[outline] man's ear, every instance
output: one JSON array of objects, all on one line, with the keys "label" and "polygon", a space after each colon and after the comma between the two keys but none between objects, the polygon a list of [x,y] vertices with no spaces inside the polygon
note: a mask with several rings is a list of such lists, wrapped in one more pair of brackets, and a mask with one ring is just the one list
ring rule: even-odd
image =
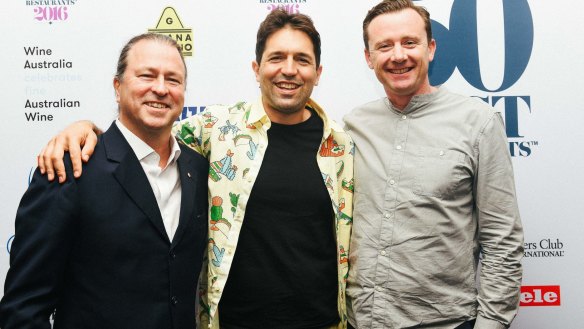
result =
[{"label": "man's ear", "polygon": [[119,104],[120,100],[120,92],[119,94],[120,83],[119,79],[117,77],[113,79],[113,85],[115,93],[116,100]]},{"label": "man's ear", "polygon": [[364,50],[364,55],[369,68],[372,69],[373,69],[373,64],[370,57],[370,53],[368,49],[366,47]]},{"label": "man's ear", "polygon": [[315,81],[315,86],[318,86],[319,80],[322,73],[323,66],[321,65],[320,64],[316,71],[317,75],[316,82]]},{"label": "man's ear", "polygon": [[428,46],[429,56],[429,62],[432,62],[433,60],[437,45],[435,39],[431,39],[431,40]]},{"label": "man's ear", "polygon": [[256,77],[256,81],[259,82],[260,82],[259,74],[259,70],[260,66],[256,61],[252,61],[252,68],[254,72]]}]

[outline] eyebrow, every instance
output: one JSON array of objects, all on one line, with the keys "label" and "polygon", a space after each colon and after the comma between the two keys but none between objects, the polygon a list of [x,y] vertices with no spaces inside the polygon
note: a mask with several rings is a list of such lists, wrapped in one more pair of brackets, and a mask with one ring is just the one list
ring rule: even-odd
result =
[{"label": "eyebrow", "polygon": [[[409,35],[404,35],[400,37],[400,40],[409,39],[423,39],[423,37],[415,35],[413,35],[407,34]],[[389,39],[384,39],[379,42],[387,42],[388,40]]]},{"label": "eyebrow", "polygon": [[[180,72],[180,71],[171,70],[167,70],[164,75],[166,77],[180,78],[183,82],[184,81],[186,80],[186,76],[185,74]],[[152,73],[156,72],[157,73],[159,72],[158,68],[150,66],[149,66],[137,69],[137,72],[140,73],[145,72]]]},{"label": "eyebrow", "polygon": [[[309,53],[303,52],[296,52],[291,54],[295,57],[296,57],[309,58],[307,59],[315,60],[315,57]],[[270,52],[266,54],[266,57],[277,55],[287,55],[288,53],[289,52],[279,51],[273,51],[275,52]]]}]

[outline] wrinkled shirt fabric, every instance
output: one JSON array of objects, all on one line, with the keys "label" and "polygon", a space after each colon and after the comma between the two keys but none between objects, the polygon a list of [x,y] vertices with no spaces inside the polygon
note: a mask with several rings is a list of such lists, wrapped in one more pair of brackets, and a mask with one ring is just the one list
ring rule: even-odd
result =
[{"label": "wrinkled shirt fabric", "polygon": [[[454,328],[466,321],[476,318],[475,328],[506,328],[517,313],[522,275],[523,233],[516,198],[513,171],[503,122],[500,114],[480,100],[454,94],[441,87],[434,93],[414,96],[408,106],[401,111],[384,98],[362,105],[344,117],[346,129],[356,144],[355,168],[354,223],[351,241],[350,266],[347,291],[349,302],[349,320],[355,327],[371,329],[384,328]],[[479,254],[482,265],[479,271]]]}]

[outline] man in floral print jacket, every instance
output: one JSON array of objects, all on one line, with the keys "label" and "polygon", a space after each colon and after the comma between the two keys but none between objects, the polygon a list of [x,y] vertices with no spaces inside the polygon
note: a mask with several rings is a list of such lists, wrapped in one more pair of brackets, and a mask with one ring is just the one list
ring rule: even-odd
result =
[{"label": "man in floral print jacket", "polygon": [[[345,286],[348,269],[348,253],[352,216],[354,146],[351,139],[338,124],[329,119],[317,103],[310,99],[313,87],[317,85],[322,69],[320,62],[320,37],[309,16],[277,10],[269,14],[258,30],[255,60],[252,64],[262,95],[257,102],[242,102],[225,106],[209,106],[204,113],[179,122],[174,129],[177,139],[208,158],[210,163],[209,182],[209,226],[207,275],[201,275],[199,314],[202,328],[228,329],[253,328],[319,329],[346,328]],[[91,124],[78,122],[76,127],[67,128],[57,140],[79,140],[74,137],[90,134]],[[80,146],[62,144],[50,146],[56,156],[64,149]],[[39,163],[41,168],[52,174],[53,164]],[[92,148],[86,144],[84,153]],[[56,163],[57,175],[60,167]]]},{"label": "man in floral print jacket", "polygon": [[191,117],[179,123],[175,128],[177,138],[210,160],[209,187],[211,209],[209,218],[208,273],[201,285],[201,327],[222,328],[313,328],[345,327],[345,281],[348,268],[347,255],[352,216],[353,145],[351,139],[336,123],[331,121],[317,104],[309,97],[320,76],[320,42],[318,34],[309,18],[304,15],[275,11],[259,27],[254,71],[263,95],[257,102],[208,107],[203,115]]},{"label": "man in floral print jacket", "polygon": [[[315,102],[309,99],[304,108],[324,122],[310,158],[314,161],[312,169],[323,188],[320,194],[307,189],[305,184],[293,184],[305,180],[302,176],[311,176],[306,172],[294,172],[292,165],[269,168],[273,161],[269,158],[286,152],[290,160],[300,160],[304,152],[285,148],[272,151],[273,147],[297,144],[272,140],[272,129],[282,130],[286,133],[296,134],[292,130],[307,123],[310,119],[297,124],[285,125],[271,119],[261,100],[253,103],[239,103],[229,106],[212,106],[207,108],[205,116],[194,116],[175,126],[178,139],[208,158],[210,162],[209,184],[210,204],[208,259],[208,274],[201,286],[201,310],[202,327],[219,328],[219,318],[222,328],[239,328],[238,324],[250,317],[240,312],[243,307],[258,313],[253,328],[261,328],[262,322],[269,328],[265,313],[278,309],[295,312],[305,304],[310,306],[306,315],[317,309],[323,309],[323,314],[331,310],[321,305],[311,305],[315,298],[325,300],[332,295],[321,287],[334,289],[334,314],[330,321],[315,323],[319,326],[306,327],[309,323],[300,318],[302,325],[290,328],[320,328],[337,327],[340,319],[345,319],[345,279],[348,271],[347,254],[351,224],[352,184],[352,142],[346,133],[334,122],[328,120],[326,115]],[[327,208],[321,217],[303,214],[303,205],[315,196],[319,202],[324,194],[327,203],[321,205]],[[291,290],[280,295],[272,290],[279,290],[282,283],[289,285]],[[271,324],[285,325],[290,321],[275,317]],[[327,255],[330,259],[319,259],[312,254]],[[285,305],[287,300],[298,300],[293,305]],[[208,118],[214,118],[212,124],[204,124]],[[227,125],[233,127],[229,133],[224,133]],[[326,276],[332,267],[334,277]],[[286,209],[288,204],[299,209]],[[328,251],[319,249],[329,247]],[[322,223],[304,223],[308,221]]]}]

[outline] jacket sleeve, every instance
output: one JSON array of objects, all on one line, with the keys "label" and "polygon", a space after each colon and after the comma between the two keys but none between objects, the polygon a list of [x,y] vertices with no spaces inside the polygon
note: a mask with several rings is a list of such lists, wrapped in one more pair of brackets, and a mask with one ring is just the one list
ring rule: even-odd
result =
[{"label": "jacket sleeve", "polygon": [[0,327],[4,329],[51,329],[49,319],[58,302],[60,288],[63,283],[63,277],[73,237],[75,212],[77,201],[76,185],[72,173],[70,163],[66,163],[68,180],[63,184],[56,182],[50,182],[36,170],[33,178],[18,207],[15,224],[15,234],[10,253],[10,268],[6,278],[4,296],[0,304]]},{"label": "jacket sleeve", "polygon": [[518,311],[522,271],[521,260],[523,256],[523,231],[518,209],[512,164],[502,119],[499,113],[494,113],[484,126],[475,148],[478,152],[478,166],[474,184],[475,204],[479,230],[478,235],[482,256],[478,302],[479,304],[477,321],[475,328],[507,328]]},{"label": "jacket sleeve", "polygon": [[210,150],[209,135],[210,129],[205,129],[206,125],[211,127],[216,122],[210,121],[214,117],[208,118],[211,112],[207,109],[205,112],[205,116],[201,113],[184,119],[173,125],[172,133],[178,141],[207,158],[209,158]]}]

